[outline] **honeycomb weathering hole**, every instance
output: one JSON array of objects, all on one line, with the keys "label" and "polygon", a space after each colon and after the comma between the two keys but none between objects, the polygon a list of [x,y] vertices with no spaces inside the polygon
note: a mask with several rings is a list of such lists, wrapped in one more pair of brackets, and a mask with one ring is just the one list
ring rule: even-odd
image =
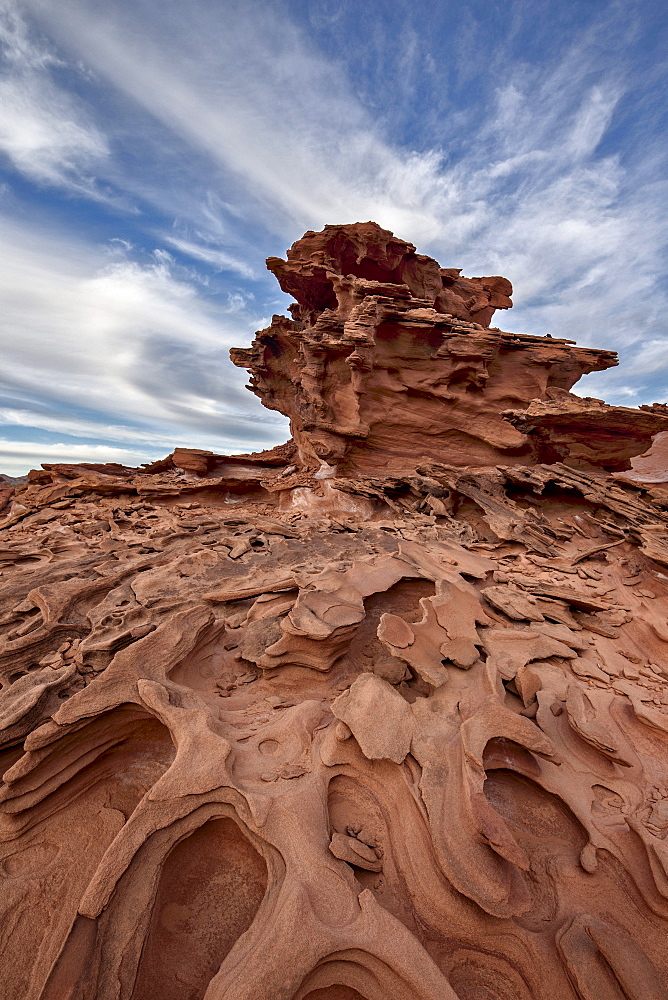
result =
[{"label": "honeycomb weathering hole", "polygon": [[[86,727],[60,738],[34,771],[26,776],[19,788],[42,780],[52,791],[32,805],[18,833],[0,846],[0,924],[4,932],[3,946],[17,950],[6,983],[0,973],[5,1000],[24,1000],[29,994],[31,975],[38,984],[50,973],[47,963],[35,964],[42,941],[47,937],[56,953],[63,946],[77,913],[78,904],[107,847],[119,833],[148,789],[161,778],[176,754],[168,729],[152,716],[128,704],[90,721]],[[79,966],[68,952],[61,975],[68,976]],[[15,763],[21,754],[20,748],[4,752],[8,762]],[[50,994],[60,1000],[64,992]]]},{"label": "honeycomb weathering hole", "polygon": [[310,992],[304,997],[304,1000],[364,1000],[364,997],[358,991],[351,987],[339,985],[334,985],[320,989],[317,989]]},{"label": "honeycomb weathering hole", "polygon": [[491,771],[485,782],[484,791],[489,802],[503,817],[520,840],[540,843],[567,844],[579,852],[587,842],[586,833],[569,808],[556,796],[544,790],[536,783],[512,771],[499,769]]},{"label": "honeycomb weathering hole", "polygon": [[249,928],[262,901],[267,885],[266,864],[232,819],[225,818],[208,822],[173,848],[163,868],[158,886],[148,934],[142,953],[135,987],[132,1000],[202,1000],[209,983],[238,938]]}]

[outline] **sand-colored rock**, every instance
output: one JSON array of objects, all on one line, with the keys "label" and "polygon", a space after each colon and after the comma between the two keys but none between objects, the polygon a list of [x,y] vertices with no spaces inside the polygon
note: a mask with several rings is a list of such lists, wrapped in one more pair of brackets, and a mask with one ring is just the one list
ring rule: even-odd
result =
[{"label": "sand-colored rock", "polygon": [[3,1000],[555,1000],[668,1000],[668,512],[665,501],[665,405],[631,410],[569,395],[579,375],[615,364],[614,354],[488,328],[493,309],[510,306],[505,278],[463,279],[371,222],[308,234],[270,268],[297,300],[292,320],[279,317],[234,359],[250,367],[255,391],[292,419],[294,441],[257,455],[228,456],[184,448],[140,470],[118,465],[45,465],[24,480],[0,483],[0,972]]}]

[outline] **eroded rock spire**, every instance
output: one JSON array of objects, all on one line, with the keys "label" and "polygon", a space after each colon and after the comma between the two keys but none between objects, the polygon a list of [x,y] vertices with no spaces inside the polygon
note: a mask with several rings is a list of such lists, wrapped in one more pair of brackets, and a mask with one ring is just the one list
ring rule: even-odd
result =
[{"label": "eroded rock spire", "polygon": [[285,260],[270,257],[266,263],[284,290],[296,298],[291,320],[277,315],[269,328],[258,333],[250,349],[230,352],[234,363],[251,371],[250,387],[267,406],[288,416],[301,465],[316,469],[322,462],[344,475],[386,471],[410,471],[416,463],[436,461],[456,466],[511,465],[564,460],[574,466],[628,470],[630,458],[646,450],[654,433],[668,426],[665,415],[603,405],[599,400],[583,400],[568,393],[582,375],[618,364],[615,352],[575,347],[572,341],[510,333],[488,326],[496,309],[510,309],[512,286],[502,277],[463,278],[458,269],[445,269],[373,222],[327,227],[320,233],[309,232],[292,246]]}]

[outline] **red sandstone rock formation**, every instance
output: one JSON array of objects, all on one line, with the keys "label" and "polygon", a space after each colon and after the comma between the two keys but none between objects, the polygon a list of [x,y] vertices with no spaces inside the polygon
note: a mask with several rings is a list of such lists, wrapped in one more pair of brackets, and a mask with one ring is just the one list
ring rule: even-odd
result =
[{"label": "red sandstone rock formation", "polygon": [[224,456],[185,448],[141,470],[115,465],[49,465],[0,491],[0,685],[0,911],[1,974],[6,1000],[662,1000],[668,998],[668,510],[662,450],[668,419],[664,406],[626,410],[568,394],[580,374],[616,363],[611,352],[578,350],[568,342],[486,330],[493,309],[509,305],[506,279],[462,279],[370,223],[309,234],[271,268],[298,300],[293,321],[277,318],[237,360],[251,367],[256,392],[291,417],[295,442],[255,455]]},{"label": "red sandstone rock formation", "polygon": [[568,391],[582,375],[617,364],[614,352],[576,348],[571,341],[514,334],[488,328],[494,309],[510,307],[511,284],[503,277],[463,279],[456,270],[447,270],[371,222],[355,226],[329,226],[321,234],[309,233],[289,250],[287,262],[273,257],[267,262],[284,290],[297,297],[292,320],[275,316],[270,327],[258,333],[251,349],[231,351],[234,363],[251,371],[251,387],[267,406],[288,415],[301,464],[316,469],[322,463],[335,467],[338,474],[372,474],[381,470],[410,472],[422,460],[461,466],[565,461],[572,465],[628,470],[630,458],[646,450],[653,434],[668,426],[667,414],[614,407],[568,395]]}]

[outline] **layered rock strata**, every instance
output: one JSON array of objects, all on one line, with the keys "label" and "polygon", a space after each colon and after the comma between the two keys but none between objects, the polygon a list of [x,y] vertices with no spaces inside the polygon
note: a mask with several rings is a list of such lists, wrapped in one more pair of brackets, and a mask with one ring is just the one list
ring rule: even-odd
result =
[{"label": "layered rock strata", "polygon": [[660,1000],[668,998],[668,497],[662,457],[668,424],[665,406],[626,410],[568,394],[580,374],[615,364],[614,354],[488,328],[493,309],[509,306],[510,285],[502,278],[464,279],[370,223],[310,233],[270,268],[297,300],[292,320],[277,318],[236,361],[251,367],[254,390],[292,420],[293,442],[257,455],[228,456],[183,449],[148,467],[49,465],[0,491],[0,682],[0,945],[3,994],[9,1000]]}]

